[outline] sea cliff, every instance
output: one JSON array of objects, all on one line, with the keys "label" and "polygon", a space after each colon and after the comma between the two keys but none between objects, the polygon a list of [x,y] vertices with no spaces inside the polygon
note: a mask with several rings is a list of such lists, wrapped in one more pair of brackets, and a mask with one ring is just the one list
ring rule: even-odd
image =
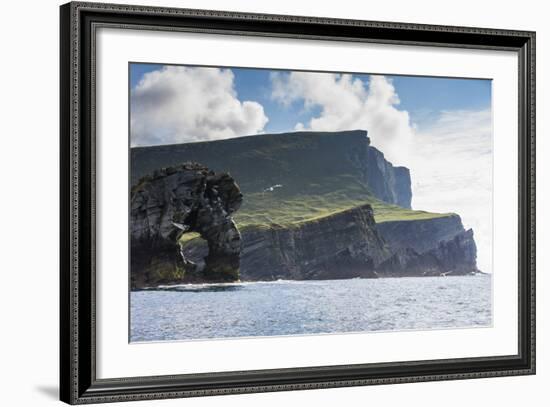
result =
[{"label": "sea cliff", "polygon": [[[435,276],[444,275],[470,275],[478,272],[476,264],[476,247],[472,230],[465,230],[458,215],[439,218],[436,222],[432,220],[423,220],[376,223],[370,204],[291,228],[249,228],[242,231],[240,277],[242,281],[299,280],[322,279]],[[197,261],[208,254],[207,244],[200,239],[193,239],[185,244],[181,250]],[[398,231],[409,231],[411,239],[403,238],[396,242],[392,240]],[[412,237],[415,230],[420,232],[418,240]]]},{"label": "sea cliff", "polygon": [[411,210],[411,175],[409,169],[389,163],[380,151],[371,146],[366,131],[306,132],[257,136],[208,142],[132,149],[132,178],[130,231],[131,243],[131,282],[134,289],[162,284],[247,281],[334,279],[450,275],[465,275],[477,273],[474,231],[466,230],[458,214],[440,214]]}]

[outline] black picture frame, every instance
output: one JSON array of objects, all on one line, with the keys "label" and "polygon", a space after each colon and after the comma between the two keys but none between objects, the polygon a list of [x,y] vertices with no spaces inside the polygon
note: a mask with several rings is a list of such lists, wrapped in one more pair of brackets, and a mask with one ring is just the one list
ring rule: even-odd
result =
[{"label": "black picture frame", "polygon": [[[60,6],[60,144],[61,154],[60,177],[61,188],[60,205],[60,399],[66,403],[75,404],[305,389],[518,375],[535,374],[535,32],[352,20],[121,5],[74,2]],[[340,41],[352,41],[394,44],[515,51],[519,58],[519,139],[518,196],[519,208],[518,249],[519,354],[505,356],[295,368],[284,369],[103,379],[96,378],[95,307],[96,302],[95,273],[95,94],[94,38],[96,27],[113,26],[136,30],[167,30]]]}]

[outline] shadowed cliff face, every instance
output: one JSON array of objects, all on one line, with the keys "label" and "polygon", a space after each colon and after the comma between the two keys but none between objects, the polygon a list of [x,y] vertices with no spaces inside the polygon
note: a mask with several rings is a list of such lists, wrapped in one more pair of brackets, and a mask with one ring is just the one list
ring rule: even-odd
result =
[{"label": "shadowed cliff face", "polygon": [[360,277],[365,278],[375,278],[374,267],[388,255],[376,228],[371,205],[364,205],[337,214],[290,228],[274,228],[270,230],[252,230],[243,232],[242,269],[241,278],[245,280],[310,279],[340,279]]},{"label": "shadowed cliff face", "polygon": [[[377,278],[374,267],[390,255],[376,229],[372,208],[366,204],[337,214],[290,228],[283,227],[248,229],[242,231],[240,279],[245,281],[298,280],[342,279],[359,277],[364,278]],[[197,239],[182,247],[186,256],[197,259],[205,256],[208,251],[207,244]]]},{"label": "shadowed cliff face", "polygon": [[[402,221],[375,224],[369,204],[292,228],[249,229],[242,231],[242,244],[240,276],[242,280],[249,281],[286,279],[293,280],[394,277],[457,275],[468,275],[478,272],[476,264],[476,248],[472,230],[464,230],[459,216],[455,215],[432,220]],[[185,248],[185,253],[194,258],[201,258],[207,254],[207,246],[196,240],[190,242]]]},{"label": "shadowed cliff face", "polygon": [[[233,179],[227,174],[217,174],[198,164],[188,163],[177,167],[173,167],[155,171],[152,176],[143,178],[132,190],[131,199],[130,231],[131,237],[131,278],[133,288],[167,283],[203,281],[221,282],[238,280],[239,276],[241,236],[231,216],[242,204],[242,194]],[[208,252],[205,258],[205,266],[201,267],[186,258],[180,250],[179,239],[186,232],[198,232],[208,244]]]},{"label": "shadowed cliff face", "polygon": [[459,233],[449,240],[440,241],[436,246],[429,250],[421,253],[410,247],[397,249],[392,256],[377,267],[378,276],[435,276],[458,275],[466,275],[475,273],[479,271],[476,265],[476,257],[477,253],[475,244],[473,238],[473,231],[471,229]]},{"label": "shadowed cliff face", "polygon": [[375,223],[370,205],[364,205],[323,218],[315,222],[308,222],[294,228],[244,230],[242,236],[241,275],[242,280],[311,279],[369,278],[384,277],[458,275],[468,275],[478,272],[476,264],[476,248],[472,230],[464,230],[460,217],[456,215],[430,220],[400,221]]},{"label": "shadowed cliff face", "polygon": [[396,167],[386,160],[383,153],[370,145],[370,141],[367,140],[361,148],[355,148],[349,152],[348,156],[350,160],[357,169],[363,181],[370,191],[379,199],[385,202],[397,205],[404,208],[410,209],[412,199],[411,180],[409,168],[403,167]]},{"label": "shadowed cliff face", "polygon": [[390,221],[376,224],[379,232],[393,252],[407,248],[414,249],[417,253],[422,253],[436,247],[441,242],[449,240],[453,238],[458,234],[464,232],[464,228],[462,224],[460,216],[452,214],[447,216],[419,221],[415,220],[405,221]]},{"label": "shadowed cliff face", "polygon": [[466,275],[478,272],[476,263],[477,251],[473,235],[473,230],[464,230],[460,216],[454,214],[443,217],[424,220],[396,221],[384,222],[377,225],[378,231],[386,243],[392,255],[377,267],[377,271],[380,276],[417,276]]}]

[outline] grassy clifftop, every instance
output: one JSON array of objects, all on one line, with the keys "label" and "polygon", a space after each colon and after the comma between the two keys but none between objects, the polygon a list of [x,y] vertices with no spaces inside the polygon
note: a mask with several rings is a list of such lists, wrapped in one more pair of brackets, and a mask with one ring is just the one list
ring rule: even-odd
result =
[{"label": "grassy clifftop", "polygon": [[288,227],[332,215],[339,212],[368,203],[373,207],[376,222],[399,221],[429,219],[448,216],[451,214],[432,213],[424,211],[406,209],[380,201],[369,193],[358,188],[351,187],[338,189],[328,192],[317,194],[303,193],[292,196],[286,196],[280,191],[276,189],[272,192],[254,193],[246,195],[243,205],[234,217],[237,224],[240,228],[277,226]]}]

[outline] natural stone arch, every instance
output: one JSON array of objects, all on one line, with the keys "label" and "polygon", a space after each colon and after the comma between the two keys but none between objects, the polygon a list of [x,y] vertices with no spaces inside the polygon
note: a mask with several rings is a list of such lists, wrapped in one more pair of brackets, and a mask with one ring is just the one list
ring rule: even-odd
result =
[{"label": "natural stone arch", "polygon": [[[136,287],[179,282],[219,282],[236,281],[239,277],[241,236],[231,216],[242,204],[242,195],[237,185],[230,175],[223,173],[216,174],[200,164],[187,163],[180,166],[160,170],[151,175],[140,180],[132,190],[131,201],[131,266],[132,286]],[[202,269],[186,259],[178,246],[178,241],[183,234],[189,232],[197,232],[207,241],[209,250],[205,260],[205,265]]]},{"label": "natural stone arch", "polygon": [[209,251],[207,242],[199,233],[193,232],[185,232],[178,241],[180,248],[180,253],[184,263],[184,267],[203,270],[205,265],[205,259]]}]

